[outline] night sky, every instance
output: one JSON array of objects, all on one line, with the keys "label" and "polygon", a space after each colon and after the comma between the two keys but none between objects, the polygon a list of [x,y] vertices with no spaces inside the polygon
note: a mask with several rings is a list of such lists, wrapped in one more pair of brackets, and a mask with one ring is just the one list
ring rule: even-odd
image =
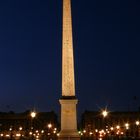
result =
[{"label": "night sky", "polygon": [[[137,110],[140,105],[140,22],[140,1],[138,0],[72,0],[73,26],[74,46],[75,68],[76,91],[76,95],[79,100],[78,107],[79,114],[85,110],[93,110],[97,111],[106,106],[110,111],[126,111]],[[26,110],[35,108],[38,111],[49,111],[53,110],[57,112],[60,110],[59,99],[61,96],[61,71],[62,27],[62,0],[1,0],[0,3],[0,111],[8,111],[12,110],[16,112],[22,112]]]}]

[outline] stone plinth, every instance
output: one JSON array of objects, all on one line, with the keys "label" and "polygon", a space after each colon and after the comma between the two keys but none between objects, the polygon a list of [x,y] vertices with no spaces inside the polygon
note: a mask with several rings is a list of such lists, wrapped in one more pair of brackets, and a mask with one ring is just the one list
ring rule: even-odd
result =
[{"label": "stone plinth", "polygon": [[69,140],[67,139],[72,140],[80,140],[80,139],[77,129],[77,120],[76,115],[77,117],[76,113],[77,115],[76,109],[76,105],[78,101],[77,99],[60,99],[59,102],[60,100],[61,108],[61,129],[60,133],[59,140],[65,140],[65,139]]}]

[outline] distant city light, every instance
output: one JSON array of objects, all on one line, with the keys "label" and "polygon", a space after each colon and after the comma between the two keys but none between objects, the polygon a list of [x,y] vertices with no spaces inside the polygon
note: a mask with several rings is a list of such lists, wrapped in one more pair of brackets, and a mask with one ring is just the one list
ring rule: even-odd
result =
[{"label": "distant city light", "polygon": [[17,133],[16,136],[19,137],[22,135],[19,133]]},{"label": "distant city light", "polygon": [[114,130],[114,128],[112,127],[109,129]]},{"label": "distant city light", "polygon": [[52,124],[48,124],[48,128],[52,128]]},{"label": "distant city light", "polygon": [[129,127],[129,124],[127,123],[126,122],[125,127]]},{"label": "distant city light", "polygon": [[118,129],[120,129],[120,126],[118,125],[115,127]]},{"label": "distant city light", "polygon": [[19,127],[20,132],[22,129],[22,127]]},{"label": "distant city light", "polygon": [[139,121],[136,121],[136,122],[137,127],[140,123]]}]

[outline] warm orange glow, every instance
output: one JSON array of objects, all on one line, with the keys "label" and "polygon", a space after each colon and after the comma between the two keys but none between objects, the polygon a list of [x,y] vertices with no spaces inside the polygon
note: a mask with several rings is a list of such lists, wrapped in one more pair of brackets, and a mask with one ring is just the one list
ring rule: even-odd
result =
[{"label": "warm orange glow", "polygon": [[130,126],[129,125],[127,122],[125,125],[126,128]]},{"label": "warm orange glow", "polygon": [[19,127],[20,132],[22,129],[22,127]]},{"label": "warm orange glow", "polygon": [[52,128],[52,124],[48,124],[48,128]]},{"label": "warm orange glow", "polygon": [[83,130],[83,133],[86,133],[86,130]]},{"label": "warm orange glow", "polygon": [[115,128],[112,127],[109,129],[113,130]]},{"label": "warm orange glow", "polygon": [[118,125],[115,127],[118,129],[120,129],[120,126]]},{"label": "warm orange glow", "polygon": [[140,123],[139,121],[136,121],[136,122],[137,127]]}]

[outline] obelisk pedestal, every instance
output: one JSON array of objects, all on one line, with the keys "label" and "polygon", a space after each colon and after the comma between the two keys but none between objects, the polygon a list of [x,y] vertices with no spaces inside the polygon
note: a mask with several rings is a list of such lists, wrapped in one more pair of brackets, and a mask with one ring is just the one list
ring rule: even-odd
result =
[{"label": "obelisk pedestal", "polygon": [[60,101],[59,99],[61,106],[61,130],[59,138],[59,140],[79,140],[79,135],[77,131],[77,126],[76,109],[77,99],[61,99]]}]

